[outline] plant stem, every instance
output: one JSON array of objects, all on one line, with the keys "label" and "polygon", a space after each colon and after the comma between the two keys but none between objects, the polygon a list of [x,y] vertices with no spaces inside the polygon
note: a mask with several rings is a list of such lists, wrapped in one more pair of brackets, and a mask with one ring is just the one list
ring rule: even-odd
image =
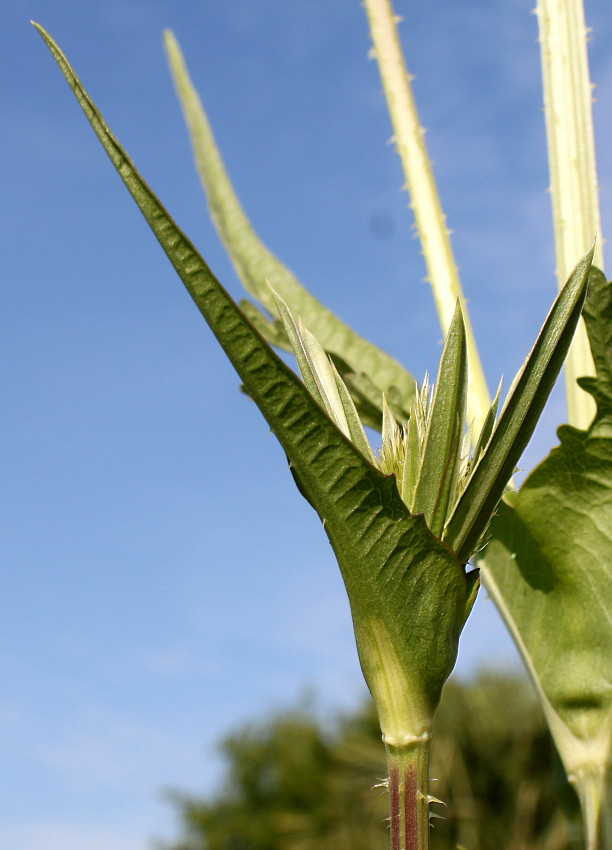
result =
[{"label": "plant stem", "polygon": [[[557,284],[560,290],[579,258],[585,254],[597,236],[594,265],[603,268],[603,240],[601,234],[592,114],[592,87],[589,75],[586,41],[587,37],[582,0],[538,0],[536,12],[539,26],[544,98],[555,244]],[[592,398],[576,385],[576,377],[594,374],[594,368],[585,328],[581,321],[566,361],[565,376],[569,423],[584,430],[589,427],[595,409]]]},{"label": "plant stem", "polygon": [[456,266],[445,216],[442,209],[424,139],[424,130],[421,126],[397,30],[397,21],[390,0],[364,0],[372,40],[394,133],[394,140],[403,170],[430,283],[442,330],[446,336],[459,298],[463,312],[467,341],[469,366],[468,391],[468,420],[474,422],[474,434],[478,435],[490,406],[490,399]]},{"label": "plant stem", "polygon": [[390,812],[390,850],[427,850],[429,843],[429,759],[430,741],[421,739],[402,746],[386,746],[389,776]]},{"label": "plant stem", "polygon": [[612,772],[604,766],[594,764],[591,769],[585,769],[577,772],[573,779],[580,801],[583,816],[586,844],[586,850],[612,850]]}]

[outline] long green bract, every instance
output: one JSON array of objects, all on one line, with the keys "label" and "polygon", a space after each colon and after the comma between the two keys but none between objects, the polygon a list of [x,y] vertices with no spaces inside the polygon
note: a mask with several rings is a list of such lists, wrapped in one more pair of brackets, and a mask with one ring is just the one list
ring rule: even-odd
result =
[{"label": "long green bract", "polygon": [[[335,356],[340,373],[346,380],[346,373],[356,375],[357,382],[346,381],[351,389],[355,388],[354,395],[364,421],[379,428],[380,421],[372,420],[370,409],[373,403],[378,409],[378,419],[381,411],[381,394],[385,393],[398,418],[406,420],[415,390],[415,380],[395,359],[356,333],[313,297],[297,280],[291,271],[264,246],[254,231],[243,210],[228,177],[199,97],[190,80],[181,51],[172,33],[165,32],[165,44],[172,74],[190,135],[199,176],[206,194],[212,219],[246,289],[273,316],[277,315],[276,305],[268,284],[283,298],[295,316],[299,315],[305,325],[327,352]],[[374,397],[369,397],[366,404],[361,404],[361,394],[356,385],[363,374],[378,388]],[[261,317],[257,325],[266,336],[279,343],[278,331]]]},{"label": "long green bract", "polygon": [[383,475],[343,436],[288,367],[274,353],[222,287],[185,235],[181,232],[137,172],[70,67],[62,52],[43,29],[35,25],[49,48],[100,141],[183,282],[284,449],[301,491],[318,512],[338,559],[349,596],[360,658],[366,679],[376,701],[384,730],[389,740],[400,734],[420,734],[426,730],[439,700],[441,689],[455,662],[459,634],[473,586],[468,590],[463,569],[452,553],[429,532],[422,516],[411,516],[400,498],[394,477]]},{"label": "long green bract", "polygon": [[441,358],[431,406],[420,474],[414,498],[413,512],[423,512],[429,527],[436,536],[441,537],[447,516],[448,506],[452,504],[458,473],[466,406],[467,378],[467,346],[461,306],[458,300]]},{"label": "long green bract", "polygon": [[474,552],[531,436],[567,354],[584,302],[593,253],[592,249],[576,267],[551,309],[533,348],[515,379],[486,450],[477,464],[448,524],[445,539],[462,560],[467,560]]}]

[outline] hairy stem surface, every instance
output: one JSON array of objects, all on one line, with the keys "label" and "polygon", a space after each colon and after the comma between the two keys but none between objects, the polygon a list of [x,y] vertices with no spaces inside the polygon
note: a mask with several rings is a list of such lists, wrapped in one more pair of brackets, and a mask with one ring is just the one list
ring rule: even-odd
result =
[{"label": "hairy stem surface", "polygon": [[[555,245],[557,284],[561,288],[578,259],[587,251],[597,236],[594,265],[603,269],[603,256],[592,116],[592,87],[588,70],[587,37],[582,0],[538,0],[536,11],[539,27],[542,70]],[[585,327],[581,321],[565,364],[565,376],[569,423],[581,429],[588,429],[595,410],[592,398],[575,384],[578,377],[595,374]]]},{"label": "hairy stem surface", "polygon": [[429,757],[430,743],[428,739],[400,746],[386,745],[389,775],[390,815],[390,850],[427,850],[429,843]]},{"label": "hairy stem surface", "polygon": [[364,4],[367,14],[376,58],[394,132],[394,140],[404,173],[420,242],[441,326],[446,336],[459,298],[463,313],[467,340],[469,367],[468,402],[468,421],[474,421],[474,433],[478,434],[490,407],[490,398],[468,314],[451,245],[449,234],[424,140],[424,130],[421,126],[397,30],[397,21],[390,0],[365,0]]}]

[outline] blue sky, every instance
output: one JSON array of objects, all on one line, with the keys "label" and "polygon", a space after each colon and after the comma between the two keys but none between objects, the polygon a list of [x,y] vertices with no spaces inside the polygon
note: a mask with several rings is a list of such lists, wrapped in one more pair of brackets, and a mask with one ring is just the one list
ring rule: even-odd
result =
[{"label": "blue sky", "polygon": [[[5,295],[0,342],[4,367],[2,534],[3,584],[0,605],[0,846],[17,850],[145,850],[153,839],[173,836],[173,811],[163,797],[166,788],[212,789],[219,775],[214,743],[238,723],[314,690],[322,709],[349,707],[363,692],[341,580],[317,518],[294,489],[282,454],[253,404],[238,392],[238,382],[109,165],[28,19],[38,20],[57,39],[138,167],[229,289],[238,296],[241,288],[208,220],[161,48],[161,30],[170,26],[180,40],[238,192],[261,236],[311,290],[361,333],[391,351],[418,377],[437,366],[440,335],[408,211],[375,66],[366,59],[369,42],[363,12],[357,0],[315,0],[301,4],[270,0],[89,0],[4,0],[2,99],[3,278]],[[397,1],[417,97],[490,385],[515,373],[554,296],[553,258],[535,20],[527,0],[439,0],[419,4]],[[590,0],[586,13],[594,33],[591,46],[604,233],[612,218],[612,57],[609,0]],[[464,634],[458,671],[467,674],[483,663],[512,663],[515,655],[484,597]],[[557,392],[522,465],[527,469],[547,452],[563,414],[563,400]]]}]

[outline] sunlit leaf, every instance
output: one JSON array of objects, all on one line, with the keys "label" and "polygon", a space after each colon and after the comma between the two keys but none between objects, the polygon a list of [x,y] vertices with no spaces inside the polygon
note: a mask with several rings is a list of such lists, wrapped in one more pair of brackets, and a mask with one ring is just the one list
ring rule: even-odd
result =
[{"label": "sunlit leaf", "polygon": [[[584,811],[591,820],[591,836],[603,829],[599,820],[610,786],[606,789],[612,769],[612,285],[594,270],[584,313],[598,377],[581,379],[582,386],[592,394],[597,404],[597,413],[587,432],[567,426],[559,428],[560,445],[530,474],[518,493],[502,505],[490,528],[492,537],[481,561],[486,583],[512,633],[542,697],[549,724],[565,766],[582,798]],[[610,818],[610,797],[604,816]]]}]

